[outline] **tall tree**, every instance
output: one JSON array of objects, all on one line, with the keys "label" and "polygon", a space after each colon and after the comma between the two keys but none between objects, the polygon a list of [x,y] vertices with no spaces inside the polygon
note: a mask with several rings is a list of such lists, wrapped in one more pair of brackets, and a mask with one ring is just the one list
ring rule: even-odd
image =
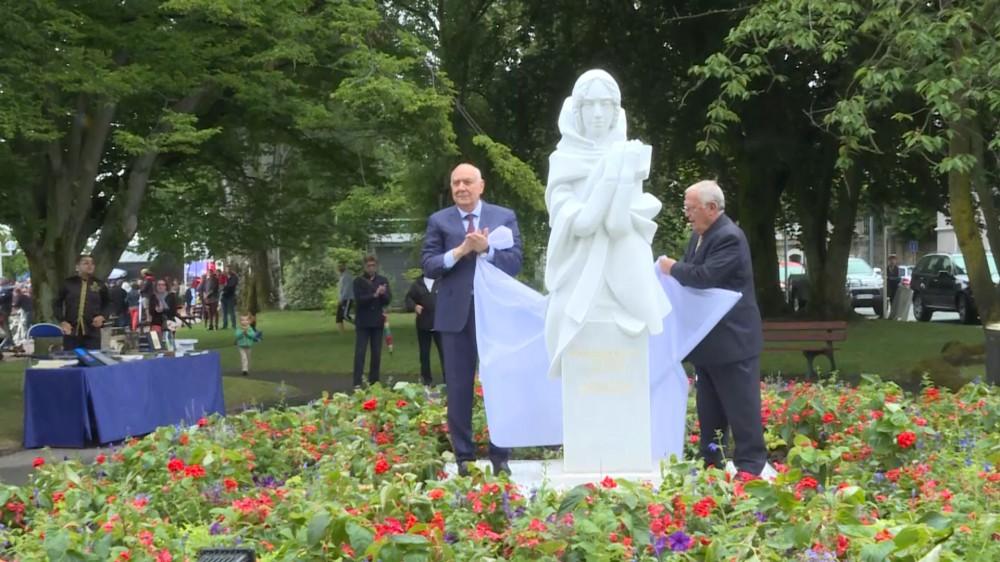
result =
[{"label": "tall tree", "polygon": [[9,172],[0,179],[0,197],[9,202],[0,213],[0,221],[9,224],[29,259],[39,312],[46,317],[55,288],[92,237],[99,274],[108,272],[137,230],[156,170],[194,152],[233,123],[263,124],[266,131],[292,131],[297,137],[323,130],[337,130],[342,124],[373,123],[381,130],[414,128],[422,133],[422,141],[410,136],[398,144],[409,153],[426,153],[428,147],[449,147],[453,136],[443,111],[449,100],[430,87],[422,48],[381,17],[373,0],[342,2],[264,0],[248,2],[197,0],[96,1],[71,5],[53,0],[10,3],[0,26],[0,37],[5,47],[0,63],[0,165]]},{"label": "tall tree", "polygon": [[[754,128],[753,115],[788,125],[771,154],[761,153],[756,157],[784,162],[786,191],[795,208],[795,219],[800,223],[811,283],[810,309],[815,315],[827,317],[840,316],[848,312],[843,287],[850,247],[859,210],[866,204],[935,199],[913,193],[914,178],[928,179],[927,162],[900,149],[900,125],[891,118],[894,111],[915,106],[912,97],[900,96],[892,110],[887,103],[873,104],[863,119],[873,146],[863,151],[858,140],[847,141],[830,130],[831,108],[838,108],[857,89],[857,70],[875,57],[882,46],[879,36],[856,32],[842,16],[840,32],[851,39],[843,41],[819,37],[818,28],[830,25],[829,16],[852,2],[820,7],[817,2],[765,1],[754,7],[726,39],[726,48],[693,69],[700,77],[718,82],[718,95],[710,104],[702,151],[723,151],[732,146],[732,135]],[[747,110],[765,103],[774,100],[763,115]],[[933,178],[923,186],[935,193]],[[845,13],[858,13],[848,7]]]}]

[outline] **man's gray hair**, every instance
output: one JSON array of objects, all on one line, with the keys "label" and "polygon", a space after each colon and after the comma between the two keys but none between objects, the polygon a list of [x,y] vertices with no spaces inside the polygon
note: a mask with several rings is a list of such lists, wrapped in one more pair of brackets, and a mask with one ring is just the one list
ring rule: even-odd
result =
[{"label": "man's gray hair", "polygon": [[703,180],[692,185],[684,191],[689,192],[694,191],[698,196],[699,200],[702,204],[715,203],[720,211],[724,211],[725,207],[725,196],[720,186],[713,180]]}]

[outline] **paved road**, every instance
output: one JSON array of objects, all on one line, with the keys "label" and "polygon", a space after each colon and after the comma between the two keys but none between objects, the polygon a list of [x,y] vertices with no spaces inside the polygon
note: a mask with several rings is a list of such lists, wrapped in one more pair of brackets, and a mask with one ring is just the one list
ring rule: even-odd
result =
[{"label": "paved road", "polygon": [[[940,323],[949,323],[960,324],[959,317],[957,312],[948,312],[938,311],[933,314],[931,322]],[[858,314],[875,319],[876,317],[874,310],[869,307],[865,308],[856,308],[855,310]],[[910,310],[908,321],[913,322],[917,321]]]}]

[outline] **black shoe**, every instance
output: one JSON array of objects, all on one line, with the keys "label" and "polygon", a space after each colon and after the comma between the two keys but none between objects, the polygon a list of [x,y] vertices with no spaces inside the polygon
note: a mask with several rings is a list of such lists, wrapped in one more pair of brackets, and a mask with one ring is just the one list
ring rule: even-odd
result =
[{"label": "black shoe", "polygon": [[242,371],[242,376],[248,376],[248,371]]},{"label": "black shoe", "polygon": [[503,461],[499,462],[493,462],[493,473],[496,477],[502,474],[511,475],[511,470],[509,465],[507,461]]},{"label": "black shoe", "polygon": [[469,468],[473,461],[460,461],[457,463],[458,471],[458,475],[463,477],[469,475]]}]

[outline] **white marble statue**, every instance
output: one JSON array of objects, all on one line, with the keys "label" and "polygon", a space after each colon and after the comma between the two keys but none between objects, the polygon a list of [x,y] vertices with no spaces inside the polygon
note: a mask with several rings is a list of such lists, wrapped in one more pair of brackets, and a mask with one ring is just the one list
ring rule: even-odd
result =
[{"label": "white marble statue", "polygon": [[653,219],[662,207],[660,201],[642,190],[642,182],[649,176],[651,148],[637,140],[627,140],[625,111],[621,108],[621,92],[615,80],[604,70],[590,70],[580,76],[562,107],[558,123],[562,137],[550,159],[550,167],[545,197],[550,219],[551,232],[548,245],[545,279],[549,300],[545,321],[545,339],[550,358],[550,376],[561,376],[563,353],[588,321],[612,322],[627,336],[654,335],[660,332],[670,306],[655,276],[649,273],[653,258],[650,245],[656,229]]}]

